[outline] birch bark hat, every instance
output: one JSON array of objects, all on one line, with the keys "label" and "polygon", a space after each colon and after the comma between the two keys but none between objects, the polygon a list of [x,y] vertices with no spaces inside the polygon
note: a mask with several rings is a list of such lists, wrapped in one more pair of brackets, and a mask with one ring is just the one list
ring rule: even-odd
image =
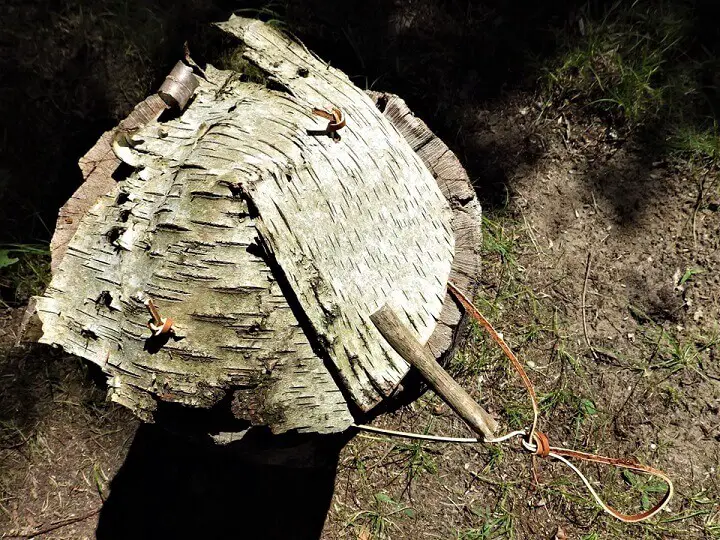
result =
[{"label": "birch bark hat", "polygon": [[[53,247],[53,280],[36,305],[43,327],[42,343],[57,345],[100,366],[109,379],[109,398],[130,408],[139,417],[150,422],[159,400],[208,409],[231,393],[233,414],[279,433],[291,430],[313,433],[339,433],[395,392],[410,367],[379,335],[368,317],[387,302],[439,360],[451,353],[461,327],[461,312],[445,291],[448,278],[467,291],[473,291],[479,270],[480,208],[466,174],[456,157],[396,95],[360,91],[342,72],[325,64],[300,44],[260,21],[235,17],[217,26],[235,41],[234,50],[265,79],[251,83],[239,69],[173,70],[193,78],[194,92],[182,114],[166,120],[158,96],[151,96],[118,128],[103,137],[81,162],[86,181],[62,210]],[[132,171],[119,182],[112,178],[121,162]]]}]

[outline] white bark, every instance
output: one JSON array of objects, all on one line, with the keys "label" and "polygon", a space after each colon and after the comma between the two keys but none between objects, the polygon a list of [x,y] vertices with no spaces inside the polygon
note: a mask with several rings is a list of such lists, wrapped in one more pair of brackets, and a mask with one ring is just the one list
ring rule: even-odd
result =
[{"label": "white bark", "polygon": [[[264,242],[281,268],[356,404],[366,411],[390,394],[408,371],[408,364],[383,340],[368,317],[387,301],[413,327],[422,343],[428,342],[440,314],[454,253],[454,239],[451,226],[452,213],[435,180],[412,149],[366,95],[342,73],[310,55],[305,48],[256,21],[234,17],[219,27],[243,40],[246,58],[284,84],[291,96],[278,96],[265,107],[240,105],[233,115],[231,136],[243,138],[252,150],[242,149],[230,157],[245,192],[260,213],[256,224]],[[318,117],[312,115],[312,108],[329,110],[335,106],[345,114],[348,124],[338,144],[326,137],[310,137],[303,131],[319,127]]]},{"label": "white bark", "polygon": [[[267,73],[281,91],[241,81],[236,73],[209,68],[185,114],[168,122],[152,121],[138,131],[115,138],[118,155],[138,169],[104,196],[84,215],[46,294],[37,300],[45,341],[99,364],[110,376],[111,397],[149,421],[157,398],[206,408],[218,402],[230,390],[237,391],[233,411],[277,431],[342,432],[352,421],[345,398],[321,357],[331,360],[333,372],[357,405],[366,411],[392,392],[409,368],[376,331],[368,316],[388,300],[438,357],[450,349],[460,317],[456,307],[445,298],[445,284],[452,268],[455,281],[469,287],[477,272],[477,252],[467,244],[477,241],[479,208],[457,159],[418,121],[395,119],[403,135],[345,75],[319,61],[303,47],[258,21],[235,18],[219,26],[243,40],[245,57]],[[176,336],[163,343],[151,338],[141,294],[152,297],[163,315],[175,319]],[[311,113],[312,108],[340,108],[348,119],[340,142],[308,135],[307,129],[324,129],[324,121]],[[385,115],[408,108],[392,97]],[[454,257],[455,237],[463,249]],[[419,156],[436,172],[437,182]]]}]

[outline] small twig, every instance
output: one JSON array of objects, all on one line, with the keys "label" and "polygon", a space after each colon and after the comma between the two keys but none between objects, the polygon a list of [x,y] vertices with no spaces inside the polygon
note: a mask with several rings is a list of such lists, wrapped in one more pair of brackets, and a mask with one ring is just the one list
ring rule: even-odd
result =
[{"label": "small twig", "polygon": [[504,488],[508,486],[513,486],[522,484],[525,482],[522,480],[507,480],[509,481],[496,480],[482,476],[479,474],[468,469],[469,474],[479,481],[487,484],[499,487]]},{"label": "small twig", "polygon": [[622,404],[614,413],[610,422],[614,424],[617,422],[619,416],[634,394],[639,384],[643,378],[645,374],[641,373],[636,380],[630,391],[628,395]]},{"label": "small twig", "polygon": [[524,224],[528,232],[529,237],[535,249],[537,254],[541,254],[541,251],[537,242],[535,238],[534,234],[530,225],[528,222],[524,213],[521,208],[521,214],[523,218]]},{"label": "small twig", "polygon": [[436,392],[476,433],[482,435],[482,441],[494,440],[497,423],[435,360],[429,352],[415,337],[409,329],[400,319],[395,311],[385,303],[382,307],[370,315],[370,319],[391,347],[405,360],[419,371],[428,383]]},{"label": "small twig", "polygon": [[53,523],[45,527],[29,532],[25,532],[11,531],[2,535],[2,538],[33,538],[53,531],[75,523],[83,521],[100,513],[102,507],[99,507],[85,514],[75,517],[67,518]]},{"label": "small twig", "polygon": [[694,206],[692,214],[692,221],[691,225],[692,229],[693,249],[696,253],[697,249],[697,237],[696,228],[697,214],[699,209],[702,204],[704,194],[703,189],[704,180],[701,180],[695,205]]},{"label": "small twig", "polygon": [[[537,241],[535,237],[534,232],[526,217],[521,205],[518,205],[518,209],[519,209],[522,216],[525,227],[528,233],[528,235],[535,249],[537,254],[541,254],[542,250],[541,250]],[[523,194],[520,195],[527,201]]]},{"label": "small twig", "polygon": [[584,338],[587,345],[594,359],[598,362],[598,356],[590,341],[588,333],[586,315],[586,295],[591,263],[592,252],[590,250],[587,255],[586,266],[581,302],[582,318]]}]

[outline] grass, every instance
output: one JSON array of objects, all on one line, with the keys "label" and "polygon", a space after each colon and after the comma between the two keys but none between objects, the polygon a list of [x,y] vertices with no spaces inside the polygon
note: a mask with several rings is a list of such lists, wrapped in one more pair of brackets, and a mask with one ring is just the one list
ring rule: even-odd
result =
[{"label": "grass", "polygon": [[267,24],[280,30],[287,31],[288,27],[284,14],[287,12],[287,2],[271,0],[259,7],[253,8],[244,8],[234,10],[235,15],[251,18],[255,18],[263,21]]},{"label": "grass", "polygon": [[[539,350],[551,350],[554,361],[570,364],[575,373],[582,374],[582,361],[569,349],[568,336],[564,335],[566,325],[558,308],[545,298],[541,298],[529,284],[525,269],[517,262],[520,256],[539,257],[532,247],[523,224],[513,218],[506,210],[501,209],[483,217],[483,241],[481,256],[484,263],[484,274],[489,286],[484,287],[483,292],[476,300],[476,305],[492,323],[531,373],[541,374],[535,359]],[[530,404],[525,391],[519,385],[519,378],[503,353],[482,328],[473,322],[471,335],[466,347],[454,357],[449,367],[452,374],[461,377],[483,375],[488,381],[488,386],[505,388],[505,397],[502,407],[504,416],[511,427],[523,427],[531,418]],[[564,390],[560,389],[544,396],[544,408],[549,410],[566,401]],[[508,393],[507,382],[517,387],[517,392]]]},{"label": "grass", "polygon": [[481,526],[465,530],[456,535],[457,540],[488,540],[500,538],[515,538],[514,523],[512,515],[506,512],[494,512],[486,510],[484,514],[478,514],[482,521]]},{"label": "grass", "polygon": [[[427,444],[422,441],[413,441],[409,443],[397,443],[393,452],[397,455],[400,463],[404,463],[403,467],[407,474],[409,483],[420,474],[436,474],[438,471],[438,466],[432,454],[436,452],[429,448]],[[426,434],[430,430],[426,430]]]},{"label": "grass", "polygon": [[[541,408],[541,428],[578,449],[598,449],[612,455],[621,454],[616,437],[607,440],[614,416],[604,412],[608,388],[601,378],[614,370],[592,361],[579,336],[570,331],[571,322],[563,310],[562,299],[540,294],[532,288],[533,278],[522,268],[540,256],[532,247],[524,227],[505,208],[485,214],[483,221],[484,237],[482,256],[485,264],[483,292],[477,303],[526,365],[538,391]],[[639,337],[632,345],[637,352],[609,351],[620,370],[643,370],[640,387],[651,393],[654,386],[666,407],[691,407],[692,399],[678,377],[686,373],[708,381],[711,354],[718,344],[718,337],[687,333],[671,324],[659,324],[639,310],[635,315]],[[711,487],[706,495],[695,497],[678,494],[672,506],[674,514],[663,514],[655,521],[633,528],[602,518],[598,508],[571,472],[556,468],[542,481],[541,490],[554,514],[570,508],[584,522],[598,520],[603,524],[581,538],[589,539],[629,537],[646,538],[684,537],[688,527],[708,538],[718,538],[720,516],[716,508],[718,492]],[[529,403],[507,361],[480,328],[473,328],[469,344],[451,365],[452,371],[469,385],[480,377],[485,388],[501,389],[500,398],[489,398],[500,419],[511,429],[526,427],[532,418]],[[645,475],[625,474],[609,469],[586,469],[608,501],[627,511],[638,511],[649,508],[667,488],[663,482]],[[513,537],[509,531],[522,513],[513,505],[514,511],[507,514],[484,512],[480,524],[457,531],[456,538],[490,538]],[[675,451],[673,443],[659,441],[652,456],[636,455],[640,460],[649,463],[657,462],[659,456],[671,456]],[[495,451],[482,474],[493,487],[494,470],[506,459],[501,447]],[[678,279],[680,286],[694,286],[694,280],[702,278],[703,271],[698,266],[687,266]],[[648,404],[630,401],[628,415],[661,414],[656,408],[648,413]],[[520,490],[503,490],[504,496],[517,503]],[[640,361],[625,360],[626,355]]]},{"label": "grass", "polygon": [[218,58],[218,67],[221,69],[233,70],[239,73],[239,78],[243,81],[252,82],[263,85],[268,82],[268,78],[267,73],[243,57],[244,47],[237,47],[239,48],[229,50]]},{"label": "grass", "polygon": [[612,125],[622,127],[628,132],[639,131],[646,126],[644,136],[656,137],[655,143],[678,157],[717,162],[720,140],[717,125],[715,97],[718,89],[714,83],[703,82],[714,61],[713,56],[701,40],[712,37],[698,34],[689,23],[695,14],[693,2],[649,1],[639,0],[632,2],[616,2],[604,9],[593,3],[586,4],[580,12],[574,31],[557,34],[561,52],[554,61],[542,63],[545,107],[567,108],[572,106],[598,115]]},{"label": "grass", "polygon": [[406,518],[413,518],[415,514],[413,509],[395,500],[385,492],[377,492],[373,498],[373,508],[358,512],[350,518],[348,525],[360,526],[360,530],[369,531],[373,538],[381,539],[395,537],[390,531],[395,531],[395,533],[400,530],[395,522],[399,519]]},{"label": "grass", "polygon": [[512,491],[512,487],[511,483],[503,483],[501,482],[497,484],[501,487],[502,491],[499,499],[492,509],[484,505],[479,507],[470,505],[469,510],[480,523],[468,529],[458,532],[456,536],[458,540],[486,540],[502,538],[516,538],[515,523],[515,519],[513,513],[506,507],[508,499]]},{"label": "grass", "polygon": [[628,470],[622,470],[622,476],[626,483],[631,488],[629,491],[630,496],[639,496],[642,510],[644,511],[650,509],[654,503],[654,500],[661,496],[667,489],[667,485],[663,482],[653,477],[636,474]]},{"label": "grass", "polygon": [[516,233],[516,223],[507,217],[500,215],[498,219],[491,219],[484,215],[482,219],[483,231],[483,252],[488,255],[493,255],[499,257],[502,264],[507,265],[513,270],[517,265],[515,257],[518,241]]},{"label": "grass", "polygon": [[42,294],[50,281],[50,254],[47,246],[26,244],[10,244],[8,245],[0,245],[0,304],[6,307],[23,305],[32,296]]},{"label": "grass", "polygon": [[705,158],[709,159],[713,162],[717,162],[720,157],[720,133],[716,119],[711,127],[701,128],[686,125],[682,125],[677,128],[669,139],[669,147],[676,153],[688,157],[692,160],[701,160]]},{"label": "grass", "polygon": [[654,528],[661,534],[677,534],[678,530],[676,527],[684,527],[680,532],[688,532],[692,530],[698,533],[696,537],[713,539],[720,538],[720,500],[716,493],[710,493],[706,490],[685,497],[686,507],[675,515],[664,517],[658,520]]},{"label": "grass", "polygon": [[[505,322],[512,320],[516,327],[504,338],[516,352],[520,353],[529,345],[546,339],[554,334],[553,315],[537,297],[533,290],[526,285],[522,268],[517,261],[517,255],[527,248],[521,225],[501,210],[495,213],[492,218],[487,215],[483,215],[483,240],[481,255],[485,267],[484,272],[492,278],[492,286],[484,288],[483,293],[475,299],[476,306],[492,322],[498,331],[503,332]],[[517,375],[499,348],[480,325],[471,320],[471,332],[465,347],[451,359],[448,369],[452,375],[466,379],[479,376],[489,378],[487,386],[492,386],[499,379],[516,380]],[[518,312],[524,315],[520,318],[507,317]],[[512,409],[516,408],[511,399],[508,406]],[[526,417],[524,412],[517,417]],[[513,413],[507,410],[512,418]]]},{"label": "grass", "polygon": [[[643,371],[661,371],[671,375],[689,370],[705,379],[714,368],[710,355],[720,342],[720,333],[717,332],[711,335],[696,333],[690,336],[683,336],[665,326],[654,321],[648,316],[634,308],[639,317],[641,336],[648,354],[631,367],[636,370]],[[676,401],[682,391],[676,388],[668,387],[663,390],[668,393],[668,398]]]}]

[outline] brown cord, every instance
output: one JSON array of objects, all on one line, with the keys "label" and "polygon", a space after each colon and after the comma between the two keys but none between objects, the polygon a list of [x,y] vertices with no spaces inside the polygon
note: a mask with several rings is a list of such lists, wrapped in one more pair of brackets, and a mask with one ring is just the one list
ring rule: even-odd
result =
[{"label": "brown cord", "polygon": [[[523,367],[499,334],[489,322],[454,284],[448,281],[448,289],[472,317],[486,329],[492,338],[500,347],[511,362],[518,373],[531,399],[534,415],[532,427],[525,437],[522,442],[524,448],[535,455],[544,458],[550,457],[559,460],[567,465],[578,475],[598,504],[608,513],[623,522],[639,522],[654,516],[660,512],[668,503],[673,496],[674,488],[672,481],[663,471],[633,461],[609,457],[558,447],[551,446],[546,435],[536,429],[538,421],[539,409],[536,395],[533,385]],[[635,514],[623,514],[603,501],[589,481],[575,465],[570,462],[567,458],[613,466],[647,474],[661,478],[668,486],[666,493],[658,503],[649,510]]]},{"label": "brown cord", "polygon": [[316,108],[311,109],[313,114],[329,120],[329,122],[326,128],[326,133],[336,142],[340,142],[340,135],[336,132],[346,126],[345,116],[340,109],[333,107],[331,113],[322,109]]},{"label": "brown cord", "polygon": [[548,457],[550,450],[549,440],[545,434],[537,430],[534,434],[534,438],[536,442],[537,450],[536,448],[535,454],[540,457],[544,458]]}]

